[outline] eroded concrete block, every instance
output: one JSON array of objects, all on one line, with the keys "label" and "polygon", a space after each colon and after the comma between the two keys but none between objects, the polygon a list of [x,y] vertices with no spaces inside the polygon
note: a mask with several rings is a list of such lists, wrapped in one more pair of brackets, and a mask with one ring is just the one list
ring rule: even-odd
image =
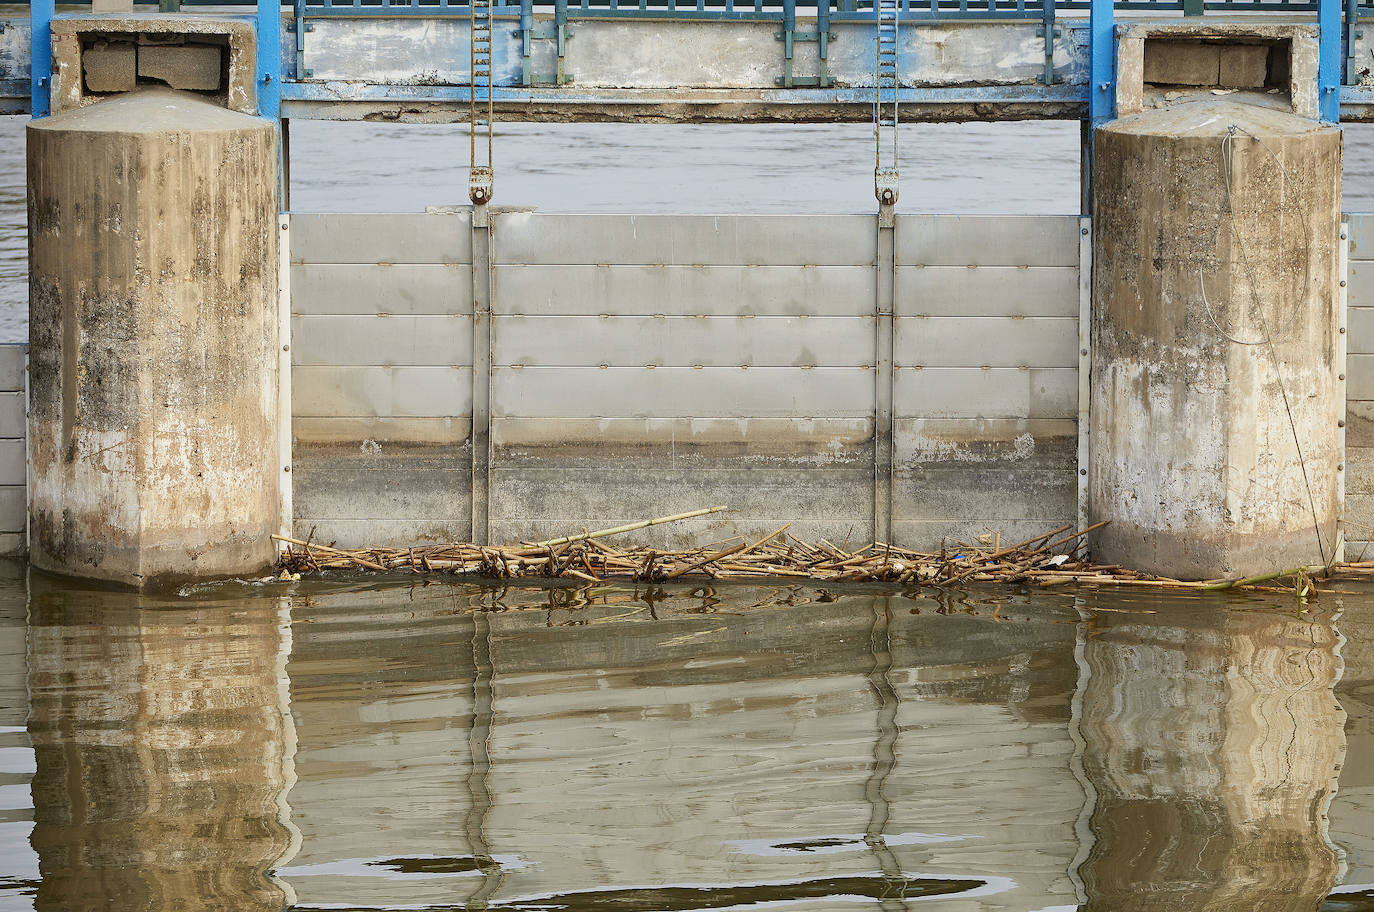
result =
[{"label": "eroded concrete block", "polygon": [[135,45],[127,42],[107,42],[101,41],[85,49],[81,55],[84,78],[87,90],[100,93],[132,91],[136,85],[136,68],[137,54]]},{"label": "eroded concrete block", "polygon": [[1265,85],[1269,47],[1262,45],[1235,45],[1220,47],[1219,84],[1224,87],[1243,88],[1261,88]]},{"label": "eroded concrete block", "polygon": [[1216,85],[1219,79],[1220,59],[1220,46],[1195,42],[1146,40],[1144,54],[1144,81],[1155,85],[1195,85],[1199,86]]},{"label": "eroded concrete block", "polygon": [[222,65],[222,49],[216,46],[187,44],[183,45],[144,45],[138,49],[138,76],[161,80],[173,89],[208,91],[216,91],[221,87]]},{"label": "eroded concrete block", "polygon": [[81,43],[92,36],[152,44],[170,42],[209,45],[217,49],[228,62],[228,83],[222,87],[224,106],[232,110],[257,116],[255,53],[256,41],[252,19],[194,13],[149,14],[57,17],[52,23],[53,71],[51,101],[53,114],[90,103],[81,75]]}]

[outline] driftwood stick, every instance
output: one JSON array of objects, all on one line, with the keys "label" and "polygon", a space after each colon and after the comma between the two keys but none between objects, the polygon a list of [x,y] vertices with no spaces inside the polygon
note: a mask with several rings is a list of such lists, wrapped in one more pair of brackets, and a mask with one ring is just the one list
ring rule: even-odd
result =
[{"label": "driftwood stick", "polygon": [[727,506],[717,506],[683,513],[649,519],[616,527],[533,543],[533,547],[544,547],[603,537],[633,531],[655,525],[707,515],[728,510]]},{"label": "driftwood stick", "polygon": [[272,533],[271,538],[278,541],[283,541],[305,547],[312,547],[317,550],[330,552],[341,556],[353,562],[371,569],[382,571],[388,569],[383,566],[364,559],[350,552],[318,544],[307,546],[306,542]]}]

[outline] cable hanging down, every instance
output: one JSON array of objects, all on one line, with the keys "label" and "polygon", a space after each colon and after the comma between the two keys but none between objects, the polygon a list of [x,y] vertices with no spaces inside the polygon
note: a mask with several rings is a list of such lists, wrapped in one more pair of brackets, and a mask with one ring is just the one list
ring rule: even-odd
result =
[{"label": "cable hanging down", "polygon": [[[897,139],[898,117],[898,64],[899,0],[876,0],[874,6],[877,30],[874,119],[875,141],[875,194],[881,206],[894,206],[898,195],[898,150]],[[885,144],[890,150],[888,159],[884,159]]]},{"label": "cable hanging down", "polygon": [[[1229,343],[1244,346],[1263,346],[1276,379],[1295,447],[1322,565],[1328,569],[1336,558],[1335,553],[1328,559],[1302,445],[1282,371],[1282,366],[1275,345],[1275,337],[1265,318],[1257,287],[1257,276],[1255,266],[1237,229],[1232,188],[1234,145],[1236,135],[1244,134],[1260,146],[1275,162],[1279,175],[1279,197],[1282,202],[1281,215],[1286,209],[1287,170],[1282,158],[1256,135],[1232,123],[1221,140],[1220,161],[1222,167],[1224,211],[1241,265],[1245,273],[1253,317],[1260,330],[1259,338],[1251,340],[1241,339],[1223,329],[1216,319],[1207,296],[1202,269],[1198,269],[1199,289],[1207,318],[1216,332]],[[1288,335],[1295,323],[1304,301],[1299,299],[1284,322],[1282,333]],[[1304,239],[1311,237],[1310,224],[1300,207],[1298,213]],[[1310,254],[1304,261],[1303,289],[1310,287]],[[1219,217],[1213,247],[1218,248],[1223,227]],[[1287,284],[1281,286],[1283,295],[1287,290]]]},{"label": "cable hanging down", "polygon": [[[473,205],[484,205],[491,200],[494,188],[494,173],[492,163],[492,61],[491,44],[492,24],[490,0],[470,0],[470,103],[469,108],[470,152],[469,195]],[[485,132],[485,158],[479,158],[479,131]]]}]

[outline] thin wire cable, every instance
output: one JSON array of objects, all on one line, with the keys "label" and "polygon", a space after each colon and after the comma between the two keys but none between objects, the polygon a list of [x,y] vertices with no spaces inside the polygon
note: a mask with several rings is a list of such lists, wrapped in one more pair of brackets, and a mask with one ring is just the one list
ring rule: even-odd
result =
[{"label": "thin wire cable", "polygon": [[[1200,289],[1209,321],[1224,339],[1238,345],[1264,345],[1268,351],[1294,441],[1323,567],[1330,567],[1300,440],[1272,334],[1269,330],[1257,289],[1256,275],[1242,238],[1237,230],[1231,185],[1233,177],[1233,141],[1236,133],[1244,133],[1261,146],[1274,160],[1278,167],[1280,182],[1279,195],[1281,216],[1286,210],[1286,168],[1281,158],[1257,136],[1232,123],[1221,141],[1221,157],[1224,179],[1224,215],[1229,216],[1230,230],[1246,274],[1254,318],[1262,332],[1261,339],[1251,342],[1237,339],[1222,329],[1216,321],[1206,296],[1201,266],[1198,271]],[[1304,289],[1310,282],[1310,255],[1304,259]],[[1298,211],[1304,230],[1304,237],[1310,237],[1310,226],[1304,213]],[[1292,328],[1302,301],[1300,297],[1293,309],[1288,329]],[[1213,247],[1218,247],[1222,225],[1219,217]],[[1287,283],[1283,283],[1281,294],[1286,293]]]},{"label": "thin wire cable", "polygon": [[[1233,150],[1233,137],[1238,132],[1247,135],[1261,146],[1275,161],[1278,166],[1280,175],[1280,198],[1286,191],[1286,171],[1281,160],[1272,149],[1255,135],[1232,123],[1223,139],[1221,151],[1225,180],[1224,186],[1226,211],[1232,215],[1230,232],[1245,259],[1244,243],[1236,229],[1231,201],[1231,189]],[[1220,335],[1235,344],[1250,346],[1267,344],[1272,339],[1267,336],[1253,341],[1236,338],[1221,327],[1217,321],[1206,293],[1202,267],[1198,266],[1198,274],[1200,291],[1208,320]],[[1299,298],[1284,323],[1285,335],[1295,325],[1303,300]],[[1310,226],[1305,213],[1299,210],[1298,215],[1302,223],[1304,236],[1310,236]],[[1304,287],[1310,282],[1310,258],[1304,258]],[[1220,219],[1215,233],[1218,239],[1221,231]],[[1250,287],[1252,298],[1256,295],[1252,280]],[[1258,308],[1257,297],[1255,303]],[[1253,281],[1253,272],[1250,277]]]}]

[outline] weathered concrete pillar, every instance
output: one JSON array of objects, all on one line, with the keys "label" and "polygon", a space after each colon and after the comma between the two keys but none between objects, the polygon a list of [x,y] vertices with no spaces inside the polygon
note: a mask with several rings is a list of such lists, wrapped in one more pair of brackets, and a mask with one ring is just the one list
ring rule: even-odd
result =
[{"label": "weathered concrete pillar", "polygon": [[1284,112],[1209,96],[1199,100],[1125,117],[1095,131],[1090,495],[1092,519],[1112,521],[1094,537],[1093,554],[1099,560],[1184,578],[1218,578],[1285,569],[1330,558],[1336,537],[1339,448],[1337,363],[1341,133],[1338,129]]},{"label": "weathered concrete pillar", "polygon": [[30,261],[30,463],[31,561],[40,568],[141,587],[179,580],[261,572],[271,562],[278,512],[276,139],[272,123],[225,109],[190,93],[149,89],[55,115],[28,126]]}]

